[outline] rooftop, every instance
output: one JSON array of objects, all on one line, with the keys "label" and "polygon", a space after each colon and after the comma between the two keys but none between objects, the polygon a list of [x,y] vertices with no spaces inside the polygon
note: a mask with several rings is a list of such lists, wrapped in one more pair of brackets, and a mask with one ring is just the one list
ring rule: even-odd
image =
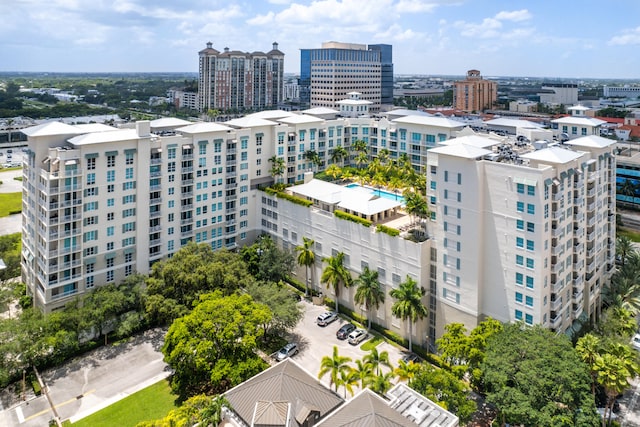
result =
[{"label": "rooftop", "polygon": [[138,140],[139,136],[136,129],[120,129],[104,132],[95,132],[77,136],[67,140],[72,144],[77,146],[82,145],[126,141],[131,140]]},{"label": "rooftop", "polygon": [[392,122],[399,124],[412,124],[446,128],[453,129],[462,129],[466,124],[443,117],[434,117],[414,115],[408,115],[410,116],[400,117],[392,120]]},{"label": "rooftop", "polygon": [[198,123],[190,124],[186,126],[177,128],[176,131],[188,134],[195,134],[216,132],[232,130],[234,129],[219,123],[211,122],[200,122]]}]

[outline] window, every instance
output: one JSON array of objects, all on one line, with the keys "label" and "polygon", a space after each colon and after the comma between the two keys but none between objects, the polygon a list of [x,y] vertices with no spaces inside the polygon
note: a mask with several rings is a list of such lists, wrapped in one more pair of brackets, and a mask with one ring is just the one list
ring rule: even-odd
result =
[{"label": "window", "polygon": [[114,182],[115,180],[115,170],[111,170],[107,171],[107,182]]},{"label": "window", "polygon": [[527,231],[530,232],[534,232],[535,228],[535,227],[534,223],[530,222],[527,222]]},{"label": "window", "polygon": [[519,230],[523,230],[524,228],[524,221],[519,219],[515,222],[517,222],[517,229]]},{"label": "window", "polygon": [[125,154],[125,156],[126,162],[125,160],[126,165],[133,165],[134,161],[134,153],[130,152],[129,152]]},{"label": "window", "polygon": [[92,202],[85,203],[84,207],[84,211],[90,211],[97,210],[98,208],[98,202],[96,201]]},{"label": "window", "polygon": [[522,320],[523,316],[523,312],[520,310],[515,310],[515,318],[518,320]]},{"label": "window", "polygon": [[106,281],[108,282],[112,282],[114,279],[114,271],[112,270],[108,271],[107,270],[106,277]]},{"label": "window", "polygon": [[447,182],[448,182],[448,171],[445,170],[444,173],[444,181]]},{"label": "window", "polygon": [[529,185],[527,185],[527,194],[530,196],[535,196],[535,186]]},{"label": "window", "polygon": [[521,255],[516,255],[516,265],[521,266],[525,265],[524,264],[524,257]]},{"label": "window", "polygon": [[114,167],[115,165],[115,155],[108,155],[107,158],[107,167]]},{"label": "window", "polygon": [[107,236],[113,236],[114,234],[114,226],[111,226],[107,227]]},{"label": "window", "polygon": [[533,316],[530,314],[526,314],[525,317],[525,323],[529,325],[532,325],[533,323]]},{"label": "window", "polygon": [[96,163],[96,159],[94,158],[88,158],[87,161],[87,170],[95,170]]},{"label": "window", "polygon": [[114,214],[115,213],[111,212],[107,214],[107,221],[112,221],[114,218]]},{"label": "window", "polygon": [[123,224],[122,229],[123,233],[134,231],[135,231],[135,222],[131,222]]},{"label": "window", "polygon": [[524,246],[524,239],[521,237],[517,237],[516,240],[516,247],[521,248],[525,247]]},{"label": "window", "polygon": [[535,214],[535,205],[533,204],[527,204],[527,213],[530,214]]},{"label": "window", "polygon": [[522,303],[523,301],[523,294],[519,292],[516,292],[515,295],[515,301],[518,303]]},{"label": "window", "polygon": [[532,289],[534,288],[534,278],[530,276],[527,276],[526,279],[526,284],[527,288]]},{"label": "window", "polygon": [[93,241],[97,240],[98,236],[98,231],[96,230],[92,230],[94,231],[89,231],[84,233],[83,237],[83,241],[86,242]]},{"label": "window", "polygon": [[517,192],[520,194],[524,194],[525,190],[525,185],[521,183],[518,183],[517,186]]},{"label": "window", "polygon": [[526,267],[530,269],[533,269],[534,267],[534,259],[530,258],[527,258],[526,261]]},{"label": "window", "polygon": [[534,251],[534,241],[530,240],[527,240],[526,242],[527,250],[532,251]]},{"label": "window", "polygon": [[113,250],[114,248],[114,242],[108,242],[106,246],[106,250],[109,251]]},{"label": "window", "polygon": [[122,247],[126,247],[128,246],[135,245],[135,237],[130,237],[122,240]]},{"label": "window", "polygon": [[89,276],[84,280],[86,280],[85,285],[86,288],[89,289],[94,287],[94,276]]},{"label": "window", "polygon": [[136,197],[134,193],[133,195],[129,195],[123,196],[123,204],[135,203],[136,199]]},{"label": "window", "polygon": [[523,281],[524,277],[522,273],[516,273],[516,284],[521,285],[523,285]]},{"label": "window", "polygon": [[[87,185],[95,185],[95,173],[88,173],[87,175],[87,179],[86,181]],[[94,160],[96,159],[91,159]]]},{"label": "window", "polygon": [[109,198],[108,200],[107,198],[107,206],[109,207],[113,207],[115,203],[113,198]]},{"label": "window", "polygon": [[126,168],[125,173],[125,179],[133,179],[134,175],[133,171],[135,170],[132,168]]},{"label": "window", "polygon": [[524,212],[524,202],[518,201],[517,204],[517,212]]},{"label": "window", "polygon": [[533,297],[531,296],[526,296],[525,303],[525,305],[529,307],[533,307]]},{"label": "window", "polygon": [[124,183],[123,184],[123,189],[124,191],[134,189],[136,188],[136,181],[129,181]]}]

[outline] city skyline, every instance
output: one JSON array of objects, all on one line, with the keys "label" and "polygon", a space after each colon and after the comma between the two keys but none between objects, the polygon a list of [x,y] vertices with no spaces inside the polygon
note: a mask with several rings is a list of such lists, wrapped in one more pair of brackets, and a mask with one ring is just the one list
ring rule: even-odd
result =
[{"label": "city skyline", "polygon": [[5,19],[0,29],[2,62],[0,71],[48,72],[198,72],[198,52],[209,40],[219,51],[225,47],[248,52],[265,49],[265,43],[278,42],[285,55],[285,73],[299,73],[300,49],[320,47],[321,43],[330,40],[363,44],[384,43],[393,44],[395,74],[423,74],[462,75],[469,69],[478,69],[486,76],[529,76],[571,78],[636,78],[640,59],[631,53],[640,43],[640,27],[634,20],[640,11],[640,4],[630,0],[616,2],[617,9],[607,8],[606,12],[615,12],[616,20],[607,19],[601,3],[590,0],[581,2],[580,7],[562,2],[520,2],[477,0],[335,0],[299,1],[277,0],[246,2],[190,0],[176,4],[170,1],[118,0],[107,2],[81,2],[77,0],[34,0],[0,4],[0,13]]}]

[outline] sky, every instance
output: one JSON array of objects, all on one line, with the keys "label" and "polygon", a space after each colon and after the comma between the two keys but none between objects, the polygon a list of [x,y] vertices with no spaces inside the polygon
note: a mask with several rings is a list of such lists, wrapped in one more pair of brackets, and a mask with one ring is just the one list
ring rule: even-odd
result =
[{"label": "sky", "polygon": [[485,77],[498,76],[580,78],[640,79],[640,0],[528,0],[183,0],[0,0],[0,71],[57,72],[198,72],[198,52],[210,41],[217,50],[270,51],[274,40],[285,55],[285,72],[299,73],[300,49],[321,47],[321,42],[332,41],[368,44],[385,43],[393,45],[394,74],[463,75],[470,69],[478,69]]}]

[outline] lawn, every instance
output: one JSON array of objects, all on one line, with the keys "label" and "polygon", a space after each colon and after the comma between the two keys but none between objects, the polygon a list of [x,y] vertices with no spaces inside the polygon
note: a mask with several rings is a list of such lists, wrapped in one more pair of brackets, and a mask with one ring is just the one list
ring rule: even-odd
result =
[{"label": "lawn", "polygon": [[169,411],[176,408],[174,403],[176,396],[172,394],[167,380],[163,380],[157,383],[135,393],[71,425],[75,427],[133,427],[138,423],[142,421],[151,420],[162,418],[167,415]]},{"label": "lawn", "polygon": [[4,217],[9,215],[12,213],[20,213],[22,206],[22,192],[17,192],[15,193],[0,193],[0,217]]},{"label": "lawn", "polygon": [[640,242],[640,232],[634,231],[626,228],[620,227],[619,227],[616,233],[618,237],[619,236],[625,236],[627,237],[634,242]]}]

